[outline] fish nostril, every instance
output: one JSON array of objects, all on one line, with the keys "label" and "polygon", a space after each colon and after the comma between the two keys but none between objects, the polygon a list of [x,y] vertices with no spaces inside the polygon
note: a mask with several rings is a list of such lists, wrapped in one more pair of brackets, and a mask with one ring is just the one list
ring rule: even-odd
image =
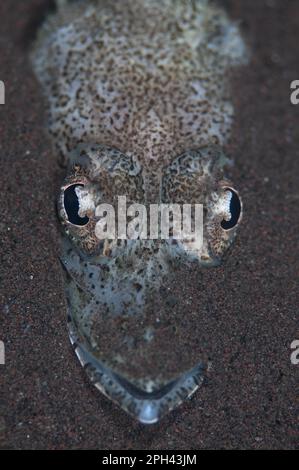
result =
[{"label": "fish nostril", "polygon": [[66,188],[64,192],[64,206],[69,222],[75,225],[82,226],[86,225],[89,221],[89,217],[79,217],[79,202],[78,197],[76,193],[76,188],[85,186],[81,184],[75,184]]}]

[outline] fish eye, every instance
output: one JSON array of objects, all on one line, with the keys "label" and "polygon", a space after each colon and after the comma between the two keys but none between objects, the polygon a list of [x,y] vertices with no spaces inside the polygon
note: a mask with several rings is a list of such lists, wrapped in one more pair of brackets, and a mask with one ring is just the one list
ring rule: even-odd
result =
[{"label": "fish eye", "polygon": [[79,210],[80,208],[78,196],[76,192],[76,188],[85,186],[82,184],[74,184],[67,187],[64,191],[64,206],[67,217],[69,222],[74,225],[81,226],[87,225],[89,221],[89,217],[79,217]]},{"label": "fish eye", "polygon": [[231,196],[229,201],[229,205],[230,219],[228,220],[223,219],[221,223],[221,227],[225,230],[229,230],[235,227],[237,224],[240,218],[241,212],[241,208],[242,208],[240,199],[237,193],[233,190],[229,188],[225,190],[230,193]]}]

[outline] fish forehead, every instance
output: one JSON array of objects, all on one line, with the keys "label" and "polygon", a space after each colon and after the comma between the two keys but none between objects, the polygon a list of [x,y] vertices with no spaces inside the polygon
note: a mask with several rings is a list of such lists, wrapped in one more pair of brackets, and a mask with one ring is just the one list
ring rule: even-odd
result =
[{"label": "fish forehead", "polygon": [[[62,14],[49,40],[41,41],[43,60],[35,59],[36,70],[50,97],[51,129],[56,138],[58,147],[65,154],[79,142],[94,142],[116,147],[127,153],[137,156],[152,175],[162,165],[190,147],[199,147],[208,143],[224,144],[229,136],[233,113],[224,72],[231,63],[244,61],[245,46],[234,24],[228,20],[225,14],[205,1],[190,2],[150,1],[100,2],[96,5],[71,14],[71,21],[66,24],[67,14]],[[45,60],[49,66],[44,67]]]}]

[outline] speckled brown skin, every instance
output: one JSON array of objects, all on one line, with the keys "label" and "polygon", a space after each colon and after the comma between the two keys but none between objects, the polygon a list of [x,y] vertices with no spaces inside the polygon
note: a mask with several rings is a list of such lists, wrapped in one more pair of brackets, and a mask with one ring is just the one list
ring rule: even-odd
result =
[{"label": "speckled brown skin", "polygon": [[139,159],[147,171],[147,197],[157,199],[157,182],[161,174],[161,167],[186,150],[213,144],[223,145],[229,136],[233,112],[225,74],[234,65],[246,62],[247,53],[237,27],[229,21],[222,10],[212,7],[204,0],[189,2],[166,0],[162,1],[132,1],[112,2],[101,0],[94,2],[82,2],[76,7],[62,9],[49,21],[40,34],[34,55],[35,68],[50,101],[50,130],[55,139],[55,143],[64,159],[80,142],[95,143],[116,148]]},{"label": "speckled brown skin", "polygon": [[[203,0],[193,2],[171,1],[129,1],[123,2],[81,2],[69,9],[62,1],[57,14],[46,23],[35,46],[33,54],[34,67],[47,95],[49,104],[49,129],[58,152],[71,171],[63,186],[59,200],[59,214],[68,236],[65,240],[62,262],[67,271],[66,288],[69,305],[70,336],[79,358],[97,387],[142,422],[154,422],[196,390],[202,380],[203,356],[198,358],[198,367],[192,362],[178,362],[176,368],[168,369],[168,361],[152,363],[133,373],[127,369],[132,357],[130,344],[137,339],[147,343],[155,350],[155,333],[148,335],[148,329],[155,321],[148,312],[148,305],[160,296],[159,288],[165,276],[176,282],[172,264],[190,262],[192,258],[203,265],[216,265],[233,240],[238,223],[230,230],[224,230],[220,223],[231,218],[227,193],[233,185],[224,177],[224,166],[228,161],[222,149],[229,139],[233,113],[226,73],[234,66],[247,62],[247,52],[239,31],[222,10]],[[174,244],[170,241],[133,241],[125,242],[98,240],[95,234],[97,216],[93,208],[101,202],[114,203],[117,195],[126,195],[129,201],[147,204],[160,202],[199,203],[204,205],[204,241],[202,249],[189,251],[187,243]],[[86,213],[90,221],[83,227],[71,224],[64,206],[64,192],[72,184],[82,184],[93,202]],[[112,329],[110,334],[119,336],[119,342],[110,351],[102,342],[102,319],[111,320],[119,317],[123,320],[133,317],[139,327],[127,326],[121,335]],[[174,336],[170,349],[181,347]],[[149,352],[147,344],[139,356]],[[133,362],[140,362],[137,354]]]}]

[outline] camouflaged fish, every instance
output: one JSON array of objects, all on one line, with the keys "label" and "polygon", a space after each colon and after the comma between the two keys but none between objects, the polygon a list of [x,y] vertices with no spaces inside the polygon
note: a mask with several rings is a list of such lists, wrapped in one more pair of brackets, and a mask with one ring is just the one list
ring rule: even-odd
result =
[{"label": "camouflaged fish", "polygon": [[[79,360],[94,385],[103,393],[142,423],[153,423],[194,393],[202,382],[207,364],[206,354],[197,352],[197,343],[185,338],[189,323],[188,302],[184,300],[183,282],[188,282],[189,265],[195,263],[201,268],[217,266],[232,242],[242,215],[242,203],[237,191],[224,175],[225,164],[230,163],[224,151],[230,135],[234,115],[228,79],[231,69],[247,62],[248,53],[238,27],[218,5],[204,0],[183,1],[175,0],[58,1],[56,12],[48,17],[41,29],[32,51],[33,66],[47,98],[49,117],[49,129],[57,154],[68,165],[68,172],[59,196],[58,211],[63,230],[62,263],[64,267],[70,338]],[[103,203],[117,206],[117,196],[126,196],[127,204],[203,204],[203,241],[200,248],[185,241],[150,239],[100,239],[95,232],[100,218],[96,208]],[[196,337],[201,327],[199,318],[192,332]],[[179,277],[180,268],[187,274]]]}]

